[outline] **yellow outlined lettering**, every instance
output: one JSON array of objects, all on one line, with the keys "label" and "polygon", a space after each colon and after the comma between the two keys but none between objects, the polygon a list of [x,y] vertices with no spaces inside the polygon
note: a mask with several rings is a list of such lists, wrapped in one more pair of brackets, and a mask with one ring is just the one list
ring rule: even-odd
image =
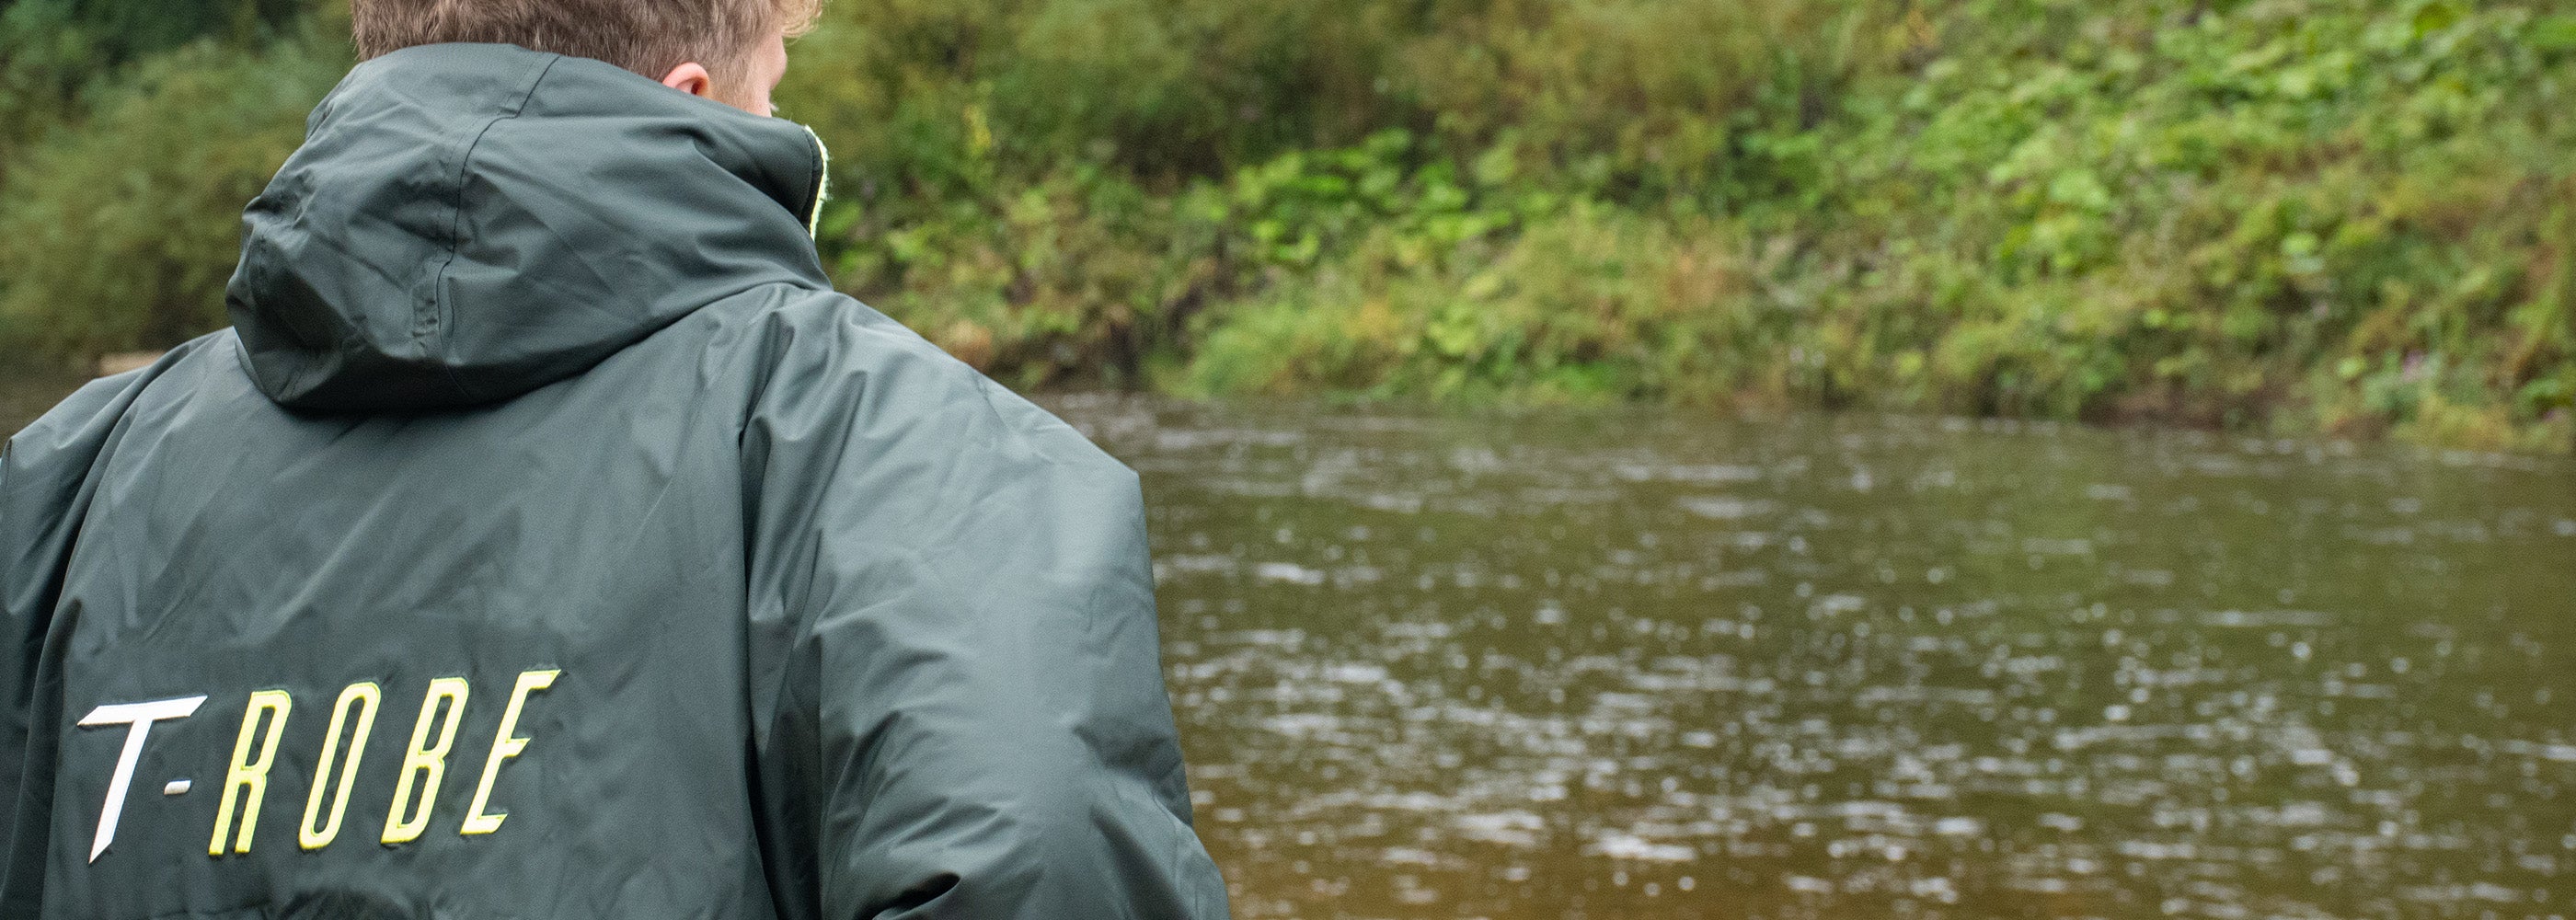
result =
[{"label": "yellow outlined lettering", "polygon": [[[410,842],[425,832],[443,777],[445,760],[453,745],[470,690],[465,677],[433,678],[421,707],[396,787],[380,842],[389,845]],[[434,746],[429,740],[433,721],[439,711],[441,699],[450,700]],[[425,777],[417,782],[420,792],[417,810],[411,808],[416,777]]]},{"label": "yellow outlined lettering", "polygon": [[[339,832],[359,767],[381,704],[382,690],[375,682],[352,683],[341,693],[335,705],[326,738],[313,772],[312,787],[298,832],[300,846],[306,850],[318,850],[330,844]],[[355,730],[349,741],[346,762],[340,765],[335,792],[331,791],[333,769],[339,753],[342,736],[353,708],[358,712]],[[327,792],[333,803],[325,820],[317,825]]]},{"label": "yellow outlined lettering", "polygon": [[[232,852],[245,854],[251,851],[254,833],[261,810],[267,774],[276,759],[279,742],[292,705],[292,697],[284,690],[266,690],[251,692],[227,776],[221,788],[221,800],[209,846],[210,857],[225,854],[227,836],[233,837]],[[246,789],[247,796],[240,806],[238,834],[229,834],[235,823],[236,799]],[[269,713],[264,739],[258,731],[262,713]],[[259,752],[254,761],[252,754],[254,740],[258,738]]]},{"label": "yellow outlined lettering", "polygon": [[530,739],[513,736],[527,697],[532,692],[549,688],[560,674],[560,670],[524,671],[519,676],[498,728],[476,791],[460,832],[465,835],[487,834],[497,830],[508,816],[507,812],[487,814],[485,810],[498,772],[504,760],[518,756],[523,752]]}]

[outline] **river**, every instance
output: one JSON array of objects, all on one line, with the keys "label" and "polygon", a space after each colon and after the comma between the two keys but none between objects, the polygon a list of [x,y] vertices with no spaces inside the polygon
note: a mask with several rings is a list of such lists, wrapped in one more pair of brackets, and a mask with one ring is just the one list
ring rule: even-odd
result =
[{"label": "river", "polygon": [[1959,420],[1805,415],[1742,420],[1657,411],[1453,415],[1067,397],[1049,403],[1144,475],[1149,496],[1170,683],[1190,761],[1200,827],[1248,918],[1534,918],[2329,917],[2562,918],[2576,914],[2576,461],[2397,447]]}]

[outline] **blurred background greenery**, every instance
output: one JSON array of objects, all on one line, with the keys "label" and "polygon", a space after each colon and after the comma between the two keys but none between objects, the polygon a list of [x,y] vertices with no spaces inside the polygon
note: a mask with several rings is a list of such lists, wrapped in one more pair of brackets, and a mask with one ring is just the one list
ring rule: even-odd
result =
[{"label": "blurred background greenery", "polygon": [[[781,114],[813,125],[833,146],[836,190],[820,243],[840,285],[1020,388],[1135,388],[1197,396],[1302,395],[1456,403],[1613,403],[1844,407],[2404,438],[2433,444],[2567,451],[2576,426],[2576,10],[2545,0],[1267,0],[832,0],[819,30],[796,43]],[[345,5],[328,0],[0,0],[0,351],[22,363],[82,364],[108,353],[163,347],[224,324],[219,291],[236,255],[237,212],[299,141],[304,114],[348,65]]]}]

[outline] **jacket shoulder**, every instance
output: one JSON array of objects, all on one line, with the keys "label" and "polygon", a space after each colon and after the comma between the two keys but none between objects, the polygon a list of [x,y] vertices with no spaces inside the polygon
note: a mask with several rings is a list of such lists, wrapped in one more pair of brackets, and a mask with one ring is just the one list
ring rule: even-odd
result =
[{"label": "jacket shoulder", "polygon": [[845,294],[818,290],[770,300],[745,317],[746,334],[736,337],[755,378],[749,424],[776,433],[841,427],[852,437],[901,436],[950,444],[987,462],[1025,462],[1134,475],[1065,422],[937,347],[909,328]]},{"label": "jacket shoulder", "polygon": [[176,371],[218,359],[231,361],[232,333],[226,331],[210,334],[178,346],[145,367],[91,380],[7,439],[7,452],[18,467],[72,460],[84,467],[119,421],[151,385]]}]

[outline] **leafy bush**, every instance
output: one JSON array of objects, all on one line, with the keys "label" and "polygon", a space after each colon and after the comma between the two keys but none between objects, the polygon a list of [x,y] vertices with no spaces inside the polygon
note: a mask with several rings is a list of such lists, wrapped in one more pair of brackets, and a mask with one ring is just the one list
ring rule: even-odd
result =
[{"label": "leafy bush", "polygon": [[2454,443],[2569,442],[2571,271],[2563,254],[2576,131],[2561,117],[2576,68],[2576,18],[2535,4],[2335,0],[2236,2],[1984,0],[1960,4],[1451,1],[1396,7],[1311,0],[1274,5],[1088,0],[958,5],[856,0],[808,44],[792,96],[829,135],[865,138],[841,179],[863,193],[838,211],[828,240],[846,283],[993,370],[1029,383],[1152,381],[1197,393],[1321,391],[1444,399],[1723,399],[2402,434]]},{"label": "leafy bush", "polygon": [[[1445,400],[1757,402],[2377,434],[2454,444],[2563,448],[2576,441],[2576,257],[2576,14],[2540,0],[1974,0],[1945,4],[1864,0],[1430,0],[1399,4],[1352,0],[834,0],[820,29],[797,44],[781,107],[833,142],[837,191],[820,242],[840,284],[1018,386],[1148,386],[1206,395],[1308,393]],[[292,138],[292,117],[327,81],[326,54],[193,48],[103,83],[43,129],[0,116],[1,229],[0,324],[63,351],[155,344],[219,321],[205,292],[230,268],[234,210]],[[64,0],[21,0],[0,24],[72,9]],[[84,214],[82,187],[105,188],[106,216]]]},{"label": "leafy bush", "polygon": [[[82,97],[106,76],[118,73],[129,62],[159,54],[203,37],[228,41],[236,47],[253,47],[274,37],[300,33],[317,8],[313,0],[14,0],[0,4],[0,182],[21,149],[82,108]],[[345,24],[344,5],[319,15],[326,20]]]},{"label": "leafy bush", "polygon": [[1939,330],[1911,327],[1941,270],[1863,272],[1834,298],[1847,324],[1899,331],[1878,350],[1930,337],[1947,408],[2061,415],[2150,415],[2242,424],[2282,415],[2345,431],[2409,426],[2424,406],[2481,406],[2496,412],[2489,433],[2567,428],[2564,376],[2570,360],[2559,232],[2576,135],[2565,120],[2576,20],[2506,3],[2478,9],[2450,1],[2118,5],[2107,9],[2031,1],[1967,5],[1933,32],[1977,36],[1931,59],[1917,85],[1854,104],[1833,193],[1855,217],[1831,228],[1843,258],[1866,267],[1871,253],[1946,243],[1939,261],[1976,267],[1962,311]]},{"label": "leafy bush", "polygon": [[288,42],[261,53],[202,44],[156,59],[103,93],[98,112],[77,126],[56,133],[27,153],[0,194],[0,315],[24,347],[72,358],[170,345],[223,324],[222,288],[239,254],[239,212],[301,141],[305,115],[341,74],[345,59]]}]

